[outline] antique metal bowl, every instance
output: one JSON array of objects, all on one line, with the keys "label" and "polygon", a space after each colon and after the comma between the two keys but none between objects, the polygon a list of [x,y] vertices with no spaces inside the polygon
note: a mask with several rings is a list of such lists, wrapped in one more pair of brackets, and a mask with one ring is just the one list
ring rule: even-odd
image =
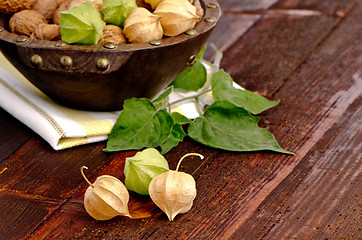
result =
[{"label": "antique metal bowl", "polygon": [[116,45],[111,43],[103,45],[82,45],[78,44],[70,45],[63,42],[59,42],[29,39],[28,37],[13,34],[8,31],[8,15],[0,14],[0,49],[6,57],[28,80],[52,99],[64,105],[74,108],[88,110],[98,110],[105,111],[118,110],[122,108],[124,100],[134,97],[143,97],[152,98],[174,80],[186,67],[194,61],[195,56],[206,42],[222,13],[216,0],[201,0],[201,4],[204,9],[204,17],[192,30],[180,35],[148,43]]}]

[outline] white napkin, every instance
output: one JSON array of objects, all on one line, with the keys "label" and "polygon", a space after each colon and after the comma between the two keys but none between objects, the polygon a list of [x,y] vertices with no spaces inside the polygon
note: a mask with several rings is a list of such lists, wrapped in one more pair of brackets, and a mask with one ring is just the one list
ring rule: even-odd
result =
[{"label": "white napkin", "polygon": [[[59,150],[90,143],[106,140],[121,111],[109,112],[98,112],[77,110],[65,107],[55,102],[35,87],[7,61],[5,57],[0,53],[0,106],[39,135],[51,145],[55,150]],[[189,118],[195,118],[199,115],[194,103],[190,102],[183,102],[172,107],[172,111],[177,111]],[[184,93],[174,90],[170,97],[170,103],[185,96],[188,96],[197,93]],[[203,94],[200,100],[200,104],[211,104],[213,100],[211,93]]]}]

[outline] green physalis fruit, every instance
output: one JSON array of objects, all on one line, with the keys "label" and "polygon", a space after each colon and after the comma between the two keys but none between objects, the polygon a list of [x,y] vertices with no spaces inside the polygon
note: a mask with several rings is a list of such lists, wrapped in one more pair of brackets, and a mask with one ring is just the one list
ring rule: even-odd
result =
[{"label": "green physalis fruit", "polygon": [[118,26],[123,27],[126,19],[134,8],[137,8],[136,0],[103,0],[103,5],[102,10],[103,14],[103,18],[106,23],[113,24]]},{"label": "green physalis fruit", "polygon": [[91,3],[83,3],[78,6],[76,6],[67,11],[60,13],[60,28],[61,36],[62,40],[70,44],[72,43],[91,44],[96,44],[103,35],[103,30],[105,23],[101,18],[99,12],[96,11]]},{"label": "green physalis fruit", "polygon": [[134,157],[126,158],[125,169],[124,168],[125,180],[125,184],[128,189],[142,195],[148,195],[148,191],[149,185],[152,179],[160,174],[169,170],[168,162],[155,148],[149,148],[137,153]]}]

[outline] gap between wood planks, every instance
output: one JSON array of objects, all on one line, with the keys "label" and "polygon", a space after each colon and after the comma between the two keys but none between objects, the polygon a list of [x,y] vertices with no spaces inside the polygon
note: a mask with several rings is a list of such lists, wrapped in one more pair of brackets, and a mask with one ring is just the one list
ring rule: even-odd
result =
[{"label": "gap between wood planks", "polygon": [[[313,147],[316,142],[323,138],[325,132],[330,129],[337,122],[342,118],[344,113],[347,109],[359,96],[359,91],[362,87],[362,72],[360,71],[352,75],[353,85],[347,89],[336,92],[324,106],[326,110],[324,113],[322,121],[313,126],[309,131],[311,133],[310,138],[299,147],[297,157],[292,159],[289,165],[285,165],[272,181],[263,186],[263,190],[254,196],[249,197],[248,201],[252,200],[256,203],[245,212],[236,212],[236,215],[241,219],[234,220],[223,228],[228,229],[228,232],[220,236],[222,239],[230,237],[253,213],[266,197],[272,192],[274,188],[289,175],[308,153]],[[262,10],[258,13],[260,14],[269,12],[271,17],[276,16],[285,17],[292,16],[291,13],[296,14],[296,17],[319,16],[332,16],[336,18],[336,24],[330,30],[315,46],[310,53],[305,56],[299,64],[288,76],[290,76],[298,70],[313,53],[315,49],[319,48],[331,35],[339,26],[339,24],[347,14],[327,14],[316,11],[296,12],[296,8],[291,11],[269,10]],[[225,13],[232,13],[241,14],[247,12],[254,15],[259,12],[245,11],[234,12],[226,10]],[[249,27],[239,38],[243,37],[246,31],[249,31],[260,19],[249,26]],[[234,45],[230,44],[223,51],[232,47]],[[339,98],[342,96],[348,97],[348,100]],[[354,9],[352,8],[343,13],[351,12]],[[273,94],[274,96],[280,89],[276,89]],[[286,81],[287,79],[281,80]]]},{"label": "gap between wood planks", "polygon": [[[330,101],[324,107],[329,109],[326,111],[324,119],[317,124],[313,129],[313,133],[309,139],[298,149],[295,151],[298,153],[288,165],[284,165],[276,175],[273,180],[267,183],[263,187],[264,191],[259,191],[257,194],[253,195],[248,199],[244,199],[243,202],[248,202],[252,201],[253,205],[247,207],[245,212],[235,212],[238,217],[236,221],[229,222],[228,226],[224,226],[229,230],[221,237],[226,239],[230,238],[233,234],[253,213],[262,202],[273,190],[277,186],[287,177],[319,140],[324,136],[324,133],[343,117],[343,115],[347,109],[360,95],[360,89],[362,89],[362,71],[353,74],[354,84],[349,89],[336,92],[336,94],[331,97]],[[349,97],[346,99],[341,99],[341,95]],[[240,207],[241,211],[245,210],[245,205],[244,208]],[[257,182],[255,185],[262,184]]]},{"label": "gap between wood planks", "polygon": [[[326,131],[342,118],[344,113],[347,109],[360,95],[360,89],[362,89],[362,72],[361,70],[352,75],[353,84],[349,89],[336,92],[324,107],[328,109],[325,113],[323,120],[316,125],[313,129],[313,133],[307,141],[298,149],[298,153],[290,164],[282,167],[273,180],[267,183],[264,187],[265,191],[261,191],[257,194],[249,198],[247,202],[253,200],[255,204],[253,206],[249,206],[247,211],[242,213],[235,213],[239,216],[238,220],[228,224],[228,231],[223,233],[222,238],[230,238],[237,230],[253,213],[262,202],[278,184],[280,184],[284,178],[288,176],[308,152],[311,150],[315,143],[321,139]],[[323,13],[317,11],[301,10],[292,9],[294,10],[269,10],[247,11],[241,11],[237,12],[229,11],[225,11],[228,13],[249,14],[247,13],[254,14],[258,13],[261,14],[265,13],[281,15],[279,14],[298,16],[314,16],[323,15]],[[316,45],[315,49],[319,47],[334,31],[340,24],[336,24],[336,26]],[[347,14],[340,14],[339,17],[337,12],[337,16],[339,19],[339,23]],[[348,98],[341,99],[341,96],[348,96]],[[299,68],[298,66],[293,72],[297,71]],[[305,60],[298,65],[301,66]],[[308,59],[309,55],[304,58]],[[279,90],[278,88],[273,95]]]},{"label": "gap between wood planks", "polygon": [[59,205],[63,205],[63,204],[66,200],[59,199],[46,197],[44,196],[34,194],[30,194],[15,190],[3,188],[0,189],[0,194],[2,193],[11,195],[15,195],[22,198],[32,200],[37,200],[50,203],[59,203]]},{"label": "gap between wood planks", "polygon": [[250,15],[248,14],[255,15],[269,15],[273,16],[274,15],[278,15],[303,16],[317,16],[324,15],[322,12],[314,10],[302,9],[265,9],[245,10],[239,11],[235,10],[231,10],[229,9],[224,11],[224,13],[231,14],[239,14]]},{"label": "gap between wood planks", "polygon": [[[290,16],[299,17],[322,16],[333,16],[338,18],[338,21],[340,21],[348,15],[354,8],[359,2],[355,2],[355,4],[347,10],[343,11],[344,10],[338,10],[333,14],[324,13],[320,11],[315,10],[303,9],[277,9],[279,8],[272,9],[273,5],[277,3],[277,0],[268,5],[263,8],[240,10],[226,9],[222,11],[224,14],[237,15],[249,15],[253,16],[257,19],[244,29],[239,37],[241,37],[250,29],[264,17]],[[233,44],[227,44],[220,50],[223,52],[229,49]],[[333,32],[335,28],[330,31]],[[329,36],[327,34],[326,38]],[[320,46],[318,44],[316,47]],[[323,40],[320,42],[323,42],[324,38]]]}]

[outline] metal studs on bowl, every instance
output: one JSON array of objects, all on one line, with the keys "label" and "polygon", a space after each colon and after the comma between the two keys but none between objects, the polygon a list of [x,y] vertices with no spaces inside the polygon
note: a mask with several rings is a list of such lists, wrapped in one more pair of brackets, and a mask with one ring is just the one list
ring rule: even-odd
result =
[{"label": "metal studs on bowl", "polygon": [[66,56],[62,56],[60,59],[60,63],[63,68],[67,69],[71,67],[72,67],[73,62],[71,58],[72,57]]},{"label": "metal studs on bowl", "polygon": [[187,64],[188,66],[192,66],[196,61],[196,55],[192,55],[187,62]]},{"label": "metal studs on bowl", "polygon": [[34,67],[39,68],[43,65],[43,62],[41,56],[40,56],[36,54],[32,56],[30,60],[31,60],[31,63]]},{"label": "metal studs on bowl", "polygon": [[99,71],[106,71],[109,67],[109,63],[107,59],[103,58],[99,58],[97,61],[96,66]]},{"label": "metal studs on bowl", "polygon": [[55,44],[56,47],[64,47],[68,44],[66,42],[59,40],[61,41],[57,41]]},{"label": "metal studs on bowl", "polygon": [[207,5],[207,8],[215,9],[218,8],[217,4],[213,3],[211,3]]},{"label": "metal studs on bowl", "polygon": [[215,23],[216,21],[217,20],[213,17],[207,17],[209,18],[205,18],[205,21],[209,23]]},{"label": "metal studs on bowl", "polygon": [[103,47],[109,49],[115,49],[116,48],[116,44],[112,42],[108,42],[104,44]]},{"label": "metal studs on bowl", "polygon": [[160,46],[161,45],[161,41],[159,40],[153,40],[148,43],[151,45],[156,46]]},{"label": "metal studs on bowl", "polygon": [[16,42],[24,42],[28,41],[29,38],[27,36],[23,35],[20,35],[22,36],[18,36],[16,39]]},{"label": "metal studs on bowl", "polygon": [[186,31],[185,34],[189,36],[193,36],[197,35],[197,31],[193,29],[190,29]]}]

